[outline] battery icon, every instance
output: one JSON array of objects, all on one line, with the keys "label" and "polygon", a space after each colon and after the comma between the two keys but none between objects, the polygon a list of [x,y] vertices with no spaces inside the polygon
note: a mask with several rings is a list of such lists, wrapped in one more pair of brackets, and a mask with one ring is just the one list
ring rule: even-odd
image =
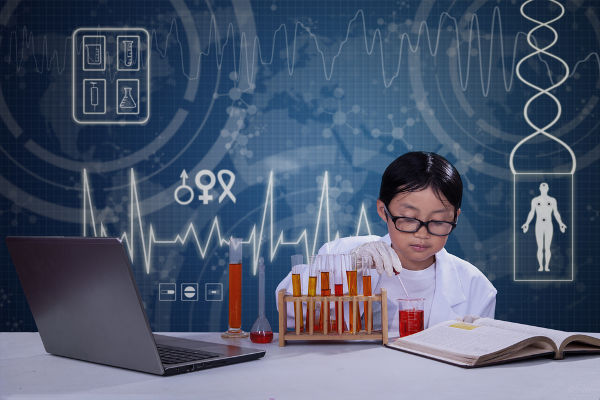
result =
[{"label": "battery icon", "polygon": [[174,283],[159,283],[159,301],[175,301],[176,299],[176,284]]}]

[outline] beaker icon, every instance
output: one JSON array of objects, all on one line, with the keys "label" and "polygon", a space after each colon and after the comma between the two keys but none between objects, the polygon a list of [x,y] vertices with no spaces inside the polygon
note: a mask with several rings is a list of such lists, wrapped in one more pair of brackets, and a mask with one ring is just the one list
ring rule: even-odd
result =
[{"label": "beaker icon", "polygon": [[124,58],[124,64],[126,67],[130,67],[134,64],[133,53],[133,41],[131,40],[124,40],[123,42]]},{"label": "beaker icon", "polygon": [[85,44],[86,53],[87,59],[87,64],[96,66],[97,65],[102,65],[101,46],[100,44]]},{"label": "beaker icon", "polygon": [[124,109],[133,109],[137,107],[137,105],[135,101],[132,96],[132,88],[130,87],[123,87],[124,94],[120,102],[119,107],[119,108]]}]

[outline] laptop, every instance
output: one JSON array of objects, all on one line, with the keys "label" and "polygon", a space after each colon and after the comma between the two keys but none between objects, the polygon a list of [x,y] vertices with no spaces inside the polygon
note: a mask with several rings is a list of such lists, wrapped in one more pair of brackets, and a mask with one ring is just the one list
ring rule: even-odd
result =
[{"label": "laptop", "polygon": [[171,375],[256,359],[265,355],[266,351],[154,334],[151,330],[132,271],[130,260],[120,240],[115,238],[63,237],[6,237],[6,243],[34,318],[45,349],[50,354],[160,375]]}]

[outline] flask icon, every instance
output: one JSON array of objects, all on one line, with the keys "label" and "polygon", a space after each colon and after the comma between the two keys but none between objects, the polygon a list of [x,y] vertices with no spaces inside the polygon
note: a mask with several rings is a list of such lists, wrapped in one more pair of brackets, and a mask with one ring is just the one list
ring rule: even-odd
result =
[{"label": "flask icon", "polygon": [[119,105],[119,108],[124,109],[133,109],[137,107],[137,105],[135,101],[132,96],[132,88],[130,87],[123,87],[123,89],[124,93]]},{"label": "flask icon", "polygon": [[121,114],[138,115],[141,107],[145,101],[144,97],[140,97],[140,84],[138,79],[117,79],[117,86],[115,91],[116,97],[115,102],[117,106],[116,111],[117,114]]}]

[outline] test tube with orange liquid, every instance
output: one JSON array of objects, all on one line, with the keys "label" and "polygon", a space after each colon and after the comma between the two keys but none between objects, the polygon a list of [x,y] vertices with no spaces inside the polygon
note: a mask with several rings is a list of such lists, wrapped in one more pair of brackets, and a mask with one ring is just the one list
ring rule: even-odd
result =
[{"label": "test tube with orange liquid", "polygon": [[[335,296],[343,296],[343,259],[345,258],[338,254],[334,256],[334,286]],[[344,312],[343,302],[335,301],[335,329],[340,333],[339,329],[340,323],[341,320],[341,329],[342,333],[345,329],[345,325]]]},{"label": "test tube with orange liquid", "polygon": [[[312,256],[309,265],[309,273],[308,296],[312,297],[316,296],[317,288],[317,278],[318,268],[315,262],[315,258]],[[312,303],[307,303],[306,322],[305,326],[305,330],[309,330],[310,324],[310,318],[312,314],[312,321],[313,331],[316,329],[318,324],[315,323],[316,319],[316,308],[314,300]]]},{"label": "test tube with orange liquid", "polygon": [[[346,269],[347,280],[348,288],[348,292],[349,296],[357,296],[357,266],[353,256],[349,255],[342,255]],[[360,331],[361,329],[360,311],[357,303],[358,310],[356,310],[357,315],[356,318],[356,326],[354,326],[354,302],[350,300],[349,305],[349,325],[350,331],[354,333]]]},{"label": "test tube with orange liquid", "polygon": [[229,245],[229,268],[228,272],[229,278],[229,313],[228,330],[221,335],[224,338],[240,338],[247,337],[249,334],[241,329],[242,310],[242,239],[231,237]]},{"label": "test tube with orange liquid", "polygon": [[[303,255],[294,255],[291,257],[292,265],[292,275],[293,297],[299,297],[302,295],[301,288],[301,270],[303,259]],[[294,302],[294,311],[295,315],[294,317],[295,321],[300,321],[300,325],[299,329],[303,331],[302,306],[302,302]],[[295,327],[296,331],[298,331],[298,327]],[[299,319],[296,315],[300,315]]]},{"label": "test tube with orange liquid", "polygon": [[[330,277],[330,273],[331,269],[328,260],[330,258],[326,255],[319,255],[317,263],[318,263],[320,271],[321,285],[321,296],[331,296]],[[331,321],[330,315],[328,312],[326,321],[324,318],[325,310],[329,310],[329,302],[325,299],[321,304],[321,309],[318,329],[322,330],[329,329]]]},{"label": "test tube with orange liquid", "polygon": [[[368,258],[364,257],[360,262],[360,265],[362,265],[362,271],[363,293],[364,296],[372,296],[372,289],[371,274],[372,270],[368,264]],[[372,314],[368,312],[369,302],[365,300],[364,305],[364,311],[363,313],[365,317],[365,329],[371,332],[373,327]],[[367,319],[367,315],[371,315],[371,319],[368,323]]]}]

